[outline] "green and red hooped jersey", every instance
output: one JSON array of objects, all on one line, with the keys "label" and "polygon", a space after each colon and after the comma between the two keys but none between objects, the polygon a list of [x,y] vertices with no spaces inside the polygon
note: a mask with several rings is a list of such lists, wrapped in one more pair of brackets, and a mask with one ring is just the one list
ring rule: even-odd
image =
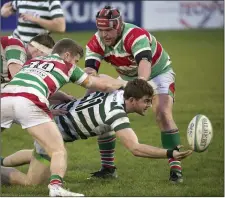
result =
[{"label": "green and red hooped jersey", "polygon": [[151,79],[158,75],[167,71],[171,68],[171,63],[170,58],[167,52],[163,49],[162,45],[158,42],[154,36],[150,34],[147,30],[144,29],[129,23],[125,23],[121,38],[114,47],[105,46],[99,35],[97,31],[86,45],[86,55],[85,60],[94,59],[97,61],[95,66],[98,71],[101,61],[104,60],[112,65],[124,80],[132,80],[138,76],[138,66],[135,60],[135,56],[139,53],[145,50],[151,50],[152,54],[152,70],[150,78]]},{"label": "green and red hooped jersey", "polygon": [[1,83],[6,83],[10,81],[11,80],[11,76],[9,70],[8,65],[12,63],[16,63],[22,65],[26,62],[27,57],[25,48],[23,42],[20,40],[11,36],[4,36],[2,37],[1,38],[1,59],[0,63],[1,75]]},{"label": "green and red hooped jersey", "polygon": [[57,54],[53,54],[45,57],[37,57],[26,62],[21,70],[14,77],[7,85],[14,85],[26,87],[30,87],[33,91],[33,94],[41,95],[48,98],[59,89],[64,85],[70,82],[77,83],[75,84],[80,84],[87,78],[87,74],[83,70],[77,66],[70,63],[66,62]]}]

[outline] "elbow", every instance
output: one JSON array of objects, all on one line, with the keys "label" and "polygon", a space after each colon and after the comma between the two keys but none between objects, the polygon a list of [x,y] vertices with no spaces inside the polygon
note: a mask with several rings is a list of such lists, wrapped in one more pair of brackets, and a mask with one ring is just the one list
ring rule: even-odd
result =
[{"label": "elbow", "polygon": [[66,31],[66,27],[65,24],[63,25],[61,25],[58,30],[59,33],[64,33]]},{"label": "elbow", "polygon": [[66,26],[64,25],[59,24],[61,25],[56,28],[58,29],[55,29],[55,32],[62,33],[64,33],[66,29]]},{"label": "elbow", "polygon": [[111,92],[113,91],[112,87],[109,83],[105,82],[101,82],[103,83],[98,87],[99,91],[104,92],[106,93]]},{"label": "elbow", "polygon": [[58,20],[53,21],[55,22],[55,29],[56,27],[55,31],[59,33],[64,33],[66,30],[66,23],[64,18],[62,18]]},{"label": "elbow", "polygon": [[132,156],[139,157],[140,157],[140,153],[138,147],[138,143],[136,146],[136,144],[130,148],[129,147],[130,152],[134,155]]},{"label": "elbow", "polygon": [[1,15],[3,18],[7,18],[9,15],[10,14],[6,14],[8,13],[3,9],[1,9]]},{"label": "elbow", "polygon": [[131,149],[131,154],[132,152],[133,156],[138,157],[140,157],[139,152],[137,149],[133,149],[132,151]]}]

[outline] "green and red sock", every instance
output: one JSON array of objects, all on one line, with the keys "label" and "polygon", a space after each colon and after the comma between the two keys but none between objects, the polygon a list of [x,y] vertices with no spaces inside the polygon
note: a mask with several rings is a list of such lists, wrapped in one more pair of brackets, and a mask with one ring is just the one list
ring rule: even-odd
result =
[{"label": "green and red sock", "polygon": [[101,160],[102,169],[103,168],[111,168],[115,167],[114,160],[115,160],[114,156],[116,141],[116,136],[115,134],[104,138],[98,138],[98,144],[100,152]]},{"label": "green and red sock", "polygon": [[[172,129],[174,130],[166,131],[162,131],[161,134],[161,140],[163,148],[168,149],[172,149],[176,147],[178,145],[180,145],[180,139],[179,130],[177,129]],[[182,172],[181,163],[179,160],[176,160],[172,158],[171,157],[168,161],[169,163],[170,169],[174,171],[181,172]]]},{"label": "green and red sock", "polygon": [[63,179],[58,175],[51,175],[50,180],[50,185],[58,185],[62,186],[63,184]]}]

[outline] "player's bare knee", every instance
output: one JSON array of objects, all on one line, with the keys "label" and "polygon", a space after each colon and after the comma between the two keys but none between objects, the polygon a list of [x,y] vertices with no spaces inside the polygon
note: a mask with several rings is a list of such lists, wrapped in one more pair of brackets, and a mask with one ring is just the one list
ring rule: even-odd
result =
[{"label": "player's bare knee", "polygon": [[16,170],[15,168],[7,167],[2,167],[1,165],[1,184],[4,185],[11,185],[11,179],[10,179],[13,172],[17,171]]}]

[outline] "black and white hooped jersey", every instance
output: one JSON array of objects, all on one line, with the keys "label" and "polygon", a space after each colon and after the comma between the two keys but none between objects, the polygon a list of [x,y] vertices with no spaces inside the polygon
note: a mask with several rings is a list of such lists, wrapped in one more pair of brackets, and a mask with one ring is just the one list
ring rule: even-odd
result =
[{"label": "black and white hooped jersey", "polygon": [[91,136],[94,136],[106,133],[112,131],[116,131],[127,128],[130,128],[130,123],[125,108],[124,98],[123,95],[124,91],[118,90],[111,93],[95,92],[81,99],[72,101],[68,103],[56,105],[51,108],[55,109],[66,108],[68,112],[66,115],[56,116],[55,119],[57,125],[63,137],[64,141],[73,141],[77,139],[86,139]]}]

